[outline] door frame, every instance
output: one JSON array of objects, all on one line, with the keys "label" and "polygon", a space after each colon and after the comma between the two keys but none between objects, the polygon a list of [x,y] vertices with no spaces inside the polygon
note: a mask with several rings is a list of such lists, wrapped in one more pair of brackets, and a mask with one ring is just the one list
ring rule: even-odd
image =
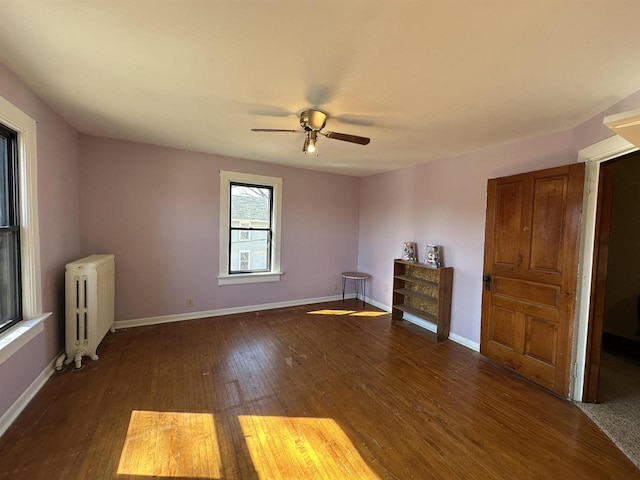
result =
[{"label": "door frame", "polygon": [[579,252],[577,296],[577,311],[574,331],[573,360],[573,373],[569,390],[572,399],[579,402],[583,400],[584,390],[590,373],[588,359],[591,353],[587,350],[593,343],[589,341],[590,329],[591,291],[593,275],[595,274],[593,262],[595,252],[596,222],[598,191],[601,164],[605,162],[639,150],[639,148],[617,135],[615,135],[578,151],[578,163],[585,162],[585,187],[583,199],[582,222]]}]

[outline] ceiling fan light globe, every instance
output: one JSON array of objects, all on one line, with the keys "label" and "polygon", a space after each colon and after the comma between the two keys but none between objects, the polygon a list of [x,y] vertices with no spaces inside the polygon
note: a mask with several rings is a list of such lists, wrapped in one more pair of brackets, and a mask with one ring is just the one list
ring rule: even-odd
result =
[{"label": "ceiling fan light globe", "polygon": [[302,150],[305,154],[314,153],[315,151],[315,145],[312,144],[309,134],[307,134],[305,138],[305,139]]},{"label": "ceiling fan light globe", "polygon": [[303,146],[303,150],[305,154],[313,154],[318,155],[317,146],[317,132],[313,131],[309,131],[306,136],[305,141]]}]

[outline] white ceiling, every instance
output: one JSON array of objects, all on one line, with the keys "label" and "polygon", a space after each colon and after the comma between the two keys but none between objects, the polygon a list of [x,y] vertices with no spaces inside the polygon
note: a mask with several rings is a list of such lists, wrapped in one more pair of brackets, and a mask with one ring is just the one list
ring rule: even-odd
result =
[{"label": "white ceiling", "polygon": [[[367,175],[509,142],[522,138],[572,128],[640,88],[640,0],[569,0],[311,1],[67,0],[1,0],[0,60],[80,132],[349,175]],[[306,107],[318,107],[331,114],[325,130],[371,137],[368,147],[320,137],[318,158],[302,154],[303,136],[284,133],[254,133],[250,128],[298,128],[297,114]]]}]

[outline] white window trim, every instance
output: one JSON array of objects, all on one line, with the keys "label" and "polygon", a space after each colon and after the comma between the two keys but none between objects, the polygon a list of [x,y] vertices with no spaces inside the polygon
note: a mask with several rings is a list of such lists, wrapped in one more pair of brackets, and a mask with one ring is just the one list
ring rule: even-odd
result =
[{"label": "white window trim", "polygon": [[5,359],[23,344],[42,330],[42,320],[51,314],[43,315],[40,266],[40,253],[37,190],[37,152],[36,121],[9,102],[0,95],[0,123],[17,132],[18,152],[19,184],[20,230],[22,309],[23,320],[0,335],[0,360]]},{"label": "white window trim", "polygon": [[[273,282],[279,281],[282,274],[280,261],[281,251],[281,230],[282,196],[283,179],[281,178],[226,171],[220,170],[220,203],[219,238],[219,266],[218,285],[228,285]],[[228,270],[229,260],[229,198],[231,182],[248,183],[273,187],[273,211],[272,226],[273,236],[271,256],[271,271],[267,272],[240,274],[229,274]]]}]

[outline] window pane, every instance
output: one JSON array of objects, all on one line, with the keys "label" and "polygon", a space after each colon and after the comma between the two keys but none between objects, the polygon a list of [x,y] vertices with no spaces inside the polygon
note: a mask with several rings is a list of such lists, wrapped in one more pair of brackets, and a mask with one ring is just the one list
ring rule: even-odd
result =
[{"label": "window pane", "polygon": [[263,186],[231,183],[230,256],[229,273],[269,271],[271,266],[271,234],[272,202],[272,188]]},{"label": "window pane", "polygon": [[18,280],[18,249],[17,232],[4,231],[0,233],[0,330],[12,321],[20,318],[20,296],[17,290]]},{"label": "window pane", "polygon": [[270,228],[271,216],[271,197],[272,193],[271,188],[266,187],[239,185],[241,184],[231,184],[231,227],[236,227],[245,228],[250,225],[253,228]]},{"label": "window pane", "polygon": [[10,225],[9,216],[9,192],[8,165],[8,156],[7,139],[0,135],[0,226],[6,226]]},{"label": "window pane", "polygon": [[231,247],[231,272],[245,271],[249,270],[253,272],[260,271],[268,271],[270,268],[270,245],[269,232],[265,231],[252,231],[250,241],[239,241],[239,234],[243,231],[231,231],[232,238]]}]

